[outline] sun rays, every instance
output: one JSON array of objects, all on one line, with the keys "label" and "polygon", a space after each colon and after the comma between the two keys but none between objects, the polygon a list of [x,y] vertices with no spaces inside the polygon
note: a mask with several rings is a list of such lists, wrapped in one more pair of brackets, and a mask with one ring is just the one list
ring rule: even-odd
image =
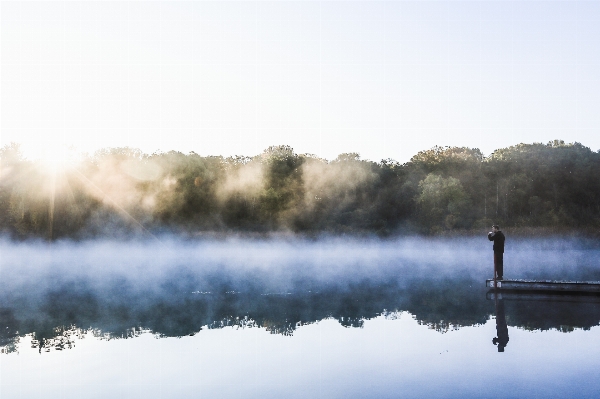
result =
[{"label": "sun rays", "polygon": [[[101,152],[91,156],[77,151],[74,147],[65,145],[54,141],[39,142],[34,146],[17,146],[20,155],[17,162],[21,162],[18,172],[10,177],[19,181],[18,189],[13,190],[13,199],[23,210],[17,217],[23,224],[35,229],[40,236],[45,236],[49,241],[65,234],[63,230],[68,229],[81,222],[95,209],[100,212],[102,207],[111,208],[125,221],[134,225],[150,236],[156,238],[135,215],[136,203],[136,184],[144,179],[140,178],[140,173],[132,174],[131,170],[136,162],[103,162]],[[5,168],[9,176],[11,169],[9,165]],[[153,176],[158,172],[150,167]],[[128,172],[124,177],[122,169]],[[82,202],[82,197],[89,198]]]},{"label": "sun rays", "polygon": [[68,146],[53,142],[48,142],[40,150],[35,158],[34,163],[39,171],[45,178],[43,182],[42,191],[47,197],[48,203],[48,213],[47,236],[49,240],[53,240],[54,232],[55,206],[57,197],[57,193],[66,194],[67,202],[69,207],[76,205],[74,201],[67,201],[72,198],[72,192],[67,175],[70,170],[75,168],[75,155],[73,150],[69,150]]},{"label": "sun rays", "polygon": [[48,175],[57,175],[62,174],[69,169],[75,166],[80,156],[74,148],[55,141],[46,141],[37,144],[35,147],[29,148],[25,147],[25,153],[42,171]]}]

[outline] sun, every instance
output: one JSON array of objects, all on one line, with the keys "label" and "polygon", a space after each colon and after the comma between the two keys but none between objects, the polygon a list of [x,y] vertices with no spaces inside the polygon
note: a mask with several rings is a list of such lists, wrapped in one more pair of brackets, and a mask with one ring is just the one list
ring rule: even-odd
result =
[{"label": "sun", "polygon": [[71,147],[63,143],[53,141],[42,142],[34,146],[29,146],[24,151],[28,158],[40,167],[44,173],[51,175],[60,174],[73,167],[76,161],[77,157],[76,151]]}]

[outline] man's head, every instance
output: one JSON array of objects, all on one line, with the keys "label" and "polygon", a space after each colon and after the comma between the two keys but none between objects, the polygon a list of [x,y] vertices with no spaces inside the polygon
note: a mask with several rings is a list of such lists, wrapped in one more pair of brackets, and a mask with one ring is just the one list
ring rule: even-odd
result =
[{"label": "man's head", "polygon": [[492,227],[492,231],[495,233],[499,231],[500,229],[499,225],[493,225]]},{"label": "man's head", "polygon": [[505,343],[504,345],[500,343],[499,338],[495,337],[492,340],[493,344],[498,346],[498,352],[504,352],[504,349],[506,345]]}]

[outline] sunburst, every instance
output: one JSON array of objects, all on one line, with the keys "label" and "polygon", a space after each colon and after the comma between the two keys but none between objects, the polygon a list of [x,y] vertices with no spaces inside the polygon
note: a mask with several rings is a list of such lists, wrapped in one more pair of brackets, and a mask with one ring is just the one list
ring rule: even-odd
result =
[{"label": "sunburst", "polygon": [[75,150],[63,144],[49,142],[51,143],[44,143],[43,147],[39,148],[33,158],[35,161],[41,168],[43,172],[49,175],[55,175],[63,173],[74,166],[77,158]]},{"label": "sunburst", "polygon": [[67,173],[75,168],[77,159],[77,155],[74,149],[70,148],[64,144],[52,141],[40,143],[35,147],[36,151],[30,151],[32,160],[41,176],[44,176],[42,187],[40,187],[41,194],[47,196],[48,200],[48,215],[49,219],[47,235],[49,239],[53,239],[53,233],[55,202],[57,194],[60,190],[70,190],[68,180],[66,177]]}]

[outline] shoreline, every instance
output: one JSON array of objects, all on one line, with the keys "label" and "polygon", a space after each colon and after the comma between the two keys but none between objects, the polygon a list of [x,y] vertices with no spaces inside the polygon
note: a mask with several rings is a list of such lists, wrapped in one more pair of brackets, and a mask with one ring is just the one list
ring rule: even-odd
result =
[{"label": "shoreline", "polygon": [[[337,232],[325,231],[303,232],[298,233],[287,230],[279,231],[226,231],[212,230],[189,232],[191,231],[169,231],[165,230],[140,232],[122,232],[112,235],[105,234],[62,237],[50,240],[38,236],[20,237],[15,237],[8,234],[0,234],[0,240],[11,242],[38,242],[50,245],[61,242],[118,241],[158,240],[199,241],[254,240],[259,241],[282,240],[302,240],[307,241],[332,240],[369,240],[392,241],[405,238],[434,239],[486,238],[490,228],[476,228],[472,229],[461,229],[438,231],[428,234],[420,233],[412,229],[401,230],[383,233],[375,231],[355,231]],[[509,239],[540,239],[544,238],[579,239],[594,241],[600,245],[600,230],[591,228],[506,227],[501,229]]]}]

